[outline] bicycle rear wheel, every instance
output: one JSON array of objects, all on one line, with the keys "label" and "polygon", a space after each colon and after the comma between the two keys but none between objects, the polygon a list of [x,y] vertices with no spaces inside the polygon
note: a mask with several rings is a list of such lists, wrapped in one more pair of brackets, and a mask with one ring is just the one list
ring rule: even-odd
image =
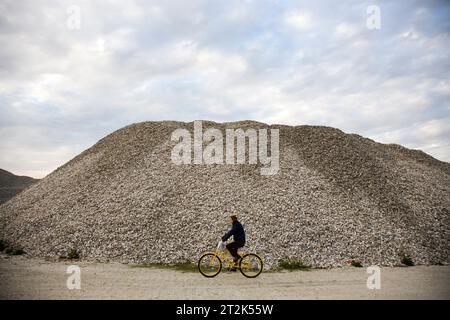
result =
[{"label": "bicycle rear wheel", "polygon": [[256,277],[262,272],[263,268],[263,264],[262,260],[258,255],[251,253],[244,255],[240,261],[239,268],[241,273],[246,277],[250,278],[254,278]]},{"label": "bicycle rear wheel", "polygon": [[216,254],[212,253],[207,253],[203,255],[199,258],[198,264],[198,268],[200,273],[204,276],[210,278],[214,277],[218,274],[219,274],[222,268],[222,263],[220,259]]}]

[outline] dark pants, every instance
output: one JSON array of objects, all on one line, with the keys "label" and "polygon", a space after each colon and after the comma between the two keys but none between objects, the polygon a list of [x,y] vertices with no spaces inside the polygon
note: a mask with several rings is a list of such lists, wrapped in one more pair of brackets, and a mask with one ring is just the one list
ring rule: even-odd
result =
[{"label": "dark pants", "polygon": [[238,248],[239,248],[243,247],[245,243],[240,241],[234,241],[230,243],[225,246],[234,258],[235,262],[237,262],[241,257],[238,253]]}]

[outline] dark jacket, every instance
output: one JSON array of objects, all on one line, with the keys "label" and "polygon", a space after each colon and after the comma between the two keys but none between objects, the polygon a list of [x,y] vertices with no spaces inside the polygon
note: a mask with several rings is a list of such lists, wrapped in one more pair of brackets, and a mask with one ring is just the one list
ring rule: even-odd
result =
[{"label": "dark jacket", "polygon": [[222,238],[222,241],[227,241],[232,235],[234,241],[237,241],[245,243],[245,232],[243,227],[239,221],[234,221],[232,227]]}]

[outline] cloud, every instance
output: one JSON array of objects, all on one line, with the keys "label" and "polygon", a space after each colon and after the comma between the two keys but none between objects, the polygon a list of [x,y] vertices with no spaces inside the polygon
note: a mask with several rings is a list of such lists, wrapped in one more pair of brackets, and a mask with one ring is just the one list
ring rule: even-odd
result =
[{"label": "cloud", "polygon": [[290,11],[285,14],[285,20],[286,24],[298,30],[307,30],[312,28],[313,26],[313,20],[312,15],[308,12],[304,12],[296,10],[292,11]]},{"label": "cloud", "polygon": [[[381,11],[381,30],[370,30],[366,28],[367,8],[373,2],[297,1],[228,1],[211,3],[206,1],[172,1],[164,3],[153,1],[3,1],[0,5],[0,131],[4,138],[0,143],[0,167],[16,173],[42,177],[70,159],[105,135],[132,122],[169,119],[187,121],[206,119],[225,121],[252,119],[269,123],[325,125],[356,133],[387,143],[399,143],[411,148],[420,148],[441,160],[450,161],[449,133],[445,125],[450,119],[450,33],[450,5],[444,1],[423,2],[419,1],[403,2],[377,1]],[[81,14],[80,29],[71,30],[67,25],[67,7],[78,6]]]},{"label": "cloud", "polygon": [[344,22],[339,24],[336,27],[336,31],[337,36],[345,38],[351,38],[358,34],[360,32],[361,28],[356,25],[349,24],[349,23]]}]

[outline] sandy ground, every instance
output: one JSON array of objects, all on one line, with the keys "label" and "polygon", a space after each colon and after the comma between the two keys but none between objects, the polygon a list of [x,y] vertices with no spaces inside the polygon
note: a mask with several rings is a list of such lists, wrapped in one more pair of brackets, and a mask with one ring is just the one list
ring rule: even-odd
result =
[{"label": "sandy ground", "polygon": [[[450,299],[450,266],[426,266],[385,268],[381,268],[381,289],[369,290],[366,284],[368,275],[365,268],[341,268],[337,269],[287,272],[265,272],[255,279],[247,279],[239,273],[229,273],[223,272],[213,279],[205,278],[198,273],[149,268],[133,268],[128,265],[115,263],[67,262],[53,262],[21,256],[11,257],[0,255],[0,299],[7,299]],[[81,289],[68,290],[66,283],[69,276],[66,271],[71,264],[77,264],[81,271]]]}]

